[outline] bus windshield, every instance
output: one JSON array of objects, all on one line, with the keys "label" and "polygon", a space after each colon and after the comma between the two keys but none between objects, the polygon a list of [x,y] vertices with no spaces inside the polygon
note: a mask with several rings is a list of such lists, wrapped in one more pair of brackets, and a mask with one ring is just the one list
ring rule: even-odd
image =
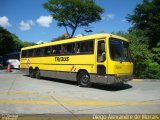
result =
[{"label": "bus windshield", "polygon": [[131,60],[129,48],[129,43],[125,41],[118,39],[114,38],[110,38],[109,42],[110,56],[113,61],[130,61]]}]

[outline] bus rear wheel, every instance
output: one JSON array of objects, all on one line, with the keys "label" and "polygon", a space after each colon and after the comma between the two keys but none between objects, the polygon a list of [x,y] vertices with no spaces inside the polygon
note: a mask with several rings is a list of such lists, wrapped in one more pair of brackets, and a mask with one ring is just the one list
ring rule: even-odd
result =
[{"label": "bus rear wheel", "polygon": [[91,83],[89,74],[85,71],[80,71],[78,74],[78,83],[80,87],[91,87],[91,84],[93,83]]},{"label": "bus rear wheel", "polygon": [[30,68],[29,71],[29,75],[31,78],[35,78],[35,72],[33,68]]},{"label": "bus rear wheel", "polygon": [[40,79],[40,70],[39,69],[35,69],[35,77],[38,79]]}]

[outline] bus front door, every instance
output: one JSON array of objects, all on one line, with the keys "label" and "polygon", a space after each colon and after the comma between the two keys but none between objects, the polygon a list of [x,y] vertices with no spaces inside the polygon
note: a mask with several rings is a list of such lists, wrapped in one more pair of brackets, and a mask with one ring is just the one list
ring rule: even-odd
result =
[{"label": "bus front door", "polygon": [[105,64],[106,60],[106,52],[105,45],[106,47],[105,42],[104,40],[98,40],[98,44],[97,48],[98,46],[97,51],[97,75],[102,76],[104,76],[106,73],[106,68]]}]

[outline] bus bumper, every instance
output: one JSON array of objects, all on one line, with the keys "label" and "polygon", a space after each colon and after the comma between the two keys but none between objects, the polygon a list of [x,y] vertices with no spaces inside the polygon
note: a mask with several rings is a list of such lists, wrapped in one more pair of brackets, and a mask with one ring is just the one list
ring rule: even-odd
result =
[{"label": "bus bumper", "polygon": [[133,77],[132,75],[121,75],[123,76],[109,75],[101,76],[97,75],[96,79],[96,83],[109,84],[125,83],[125,82],[130,81],[134,78]]}]

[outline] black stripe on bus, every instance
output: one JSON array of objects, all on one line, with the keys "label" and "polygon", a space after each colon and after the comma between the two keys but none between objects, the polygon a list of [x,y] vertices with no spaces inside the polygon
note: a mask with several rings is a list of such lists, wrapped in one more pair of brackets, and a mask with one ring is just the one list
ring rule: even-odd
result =
[{"label": "black stripe on bus", "polygon": [[[51,70],[39,69],[41,71],[46,71],[55,72],[59,72],[72,73],[76,73],[78,72],[68,71],[61,71]],[[28,70],[28,68],[22,68],[19,70]],[[97,75],[97,73],[90,73],[88,74],[93,74]]]},{"label": "black stripe on bus", "polygon": [[[95,65],[93,64],[53,64],[41,63],[29,63],[32,64],[38,64],[51,65]],[[25,63],[20,63],[23,64],[27,64]]]},{"label": "black stripe on bus", "polygon": [[41,56],[43,55],[38,56],[34,56],[24,57],[20,57],[23,58],[31,58],[44,57],[51,57],[64,56],[72,56],[85,55],[94,55],[94,52],[90,53],[86,52],[87,53],[75,53],[61,54],[55,54],[49,55],[45,55]]}]

